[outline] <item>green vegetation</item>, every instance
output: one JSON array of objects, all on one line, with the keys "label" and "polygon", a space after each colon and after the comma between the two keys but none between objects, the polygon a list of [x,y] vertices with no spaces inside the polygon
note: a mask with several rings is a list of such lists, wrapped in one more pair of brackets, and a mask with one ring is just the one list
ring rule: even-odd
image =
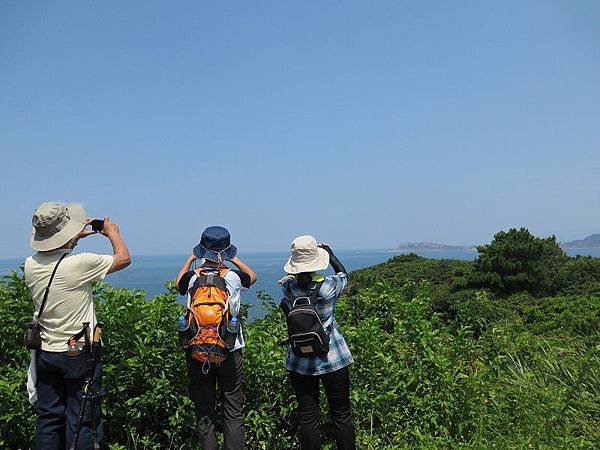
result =
[{"label": "green vegetation", "polygon": [[559,290],[563,283],[561,277],[562,273],[560,269],[564,264],[567,258],[554,237],[543,239],[535,237],[522,227],[520,230],[512,229],[508,232],[500,232],[495,235],[491,244],[477,247],[480,254],[475,263],[476,274],[471,281],[475,287],[484,287],[503,294],[512,294],[517,292],[526,291],[534,295],[553,295]]},{"label": "green vegetation", "polygon": [[[600,258],[569,258],[555,251],[554,239],[536,239],[523,229],[497,234],[492,243],[481,248],[478,261],[430,260],[413,255],[397,256],[386,263],[352,273],[349,289],[338,305],[336,315],[356,360],[351,372],[354,415],[358,433],[358,449],[437,448],[598,448],[600,444]],[[111,448],[196,448],[193,411],[186,393],[187,380],[183,355],[177,352],[174,322],[180,310],[172,290],[147,302],[142,293],[99,285],[95,294],[100,300],[97,314],[107,325],[105,333],[105,416]],[[246,327],[245,369],[247,390],[246,425],[249,449],[297,448],[295,429],[295,402],[283,364],[285,351],[277,342],[285,336],[285,325],[273,302],[266,298],[267,317]],[[26,400],[24,385],[29,355],[23,348],[21,326],[31,315],[31,302],[21,279],[15,274],[0,284],[0,447],[30,448],[34,431],[34,412]],[[323,426],[331,449],[332,431],[327,423]]]}]

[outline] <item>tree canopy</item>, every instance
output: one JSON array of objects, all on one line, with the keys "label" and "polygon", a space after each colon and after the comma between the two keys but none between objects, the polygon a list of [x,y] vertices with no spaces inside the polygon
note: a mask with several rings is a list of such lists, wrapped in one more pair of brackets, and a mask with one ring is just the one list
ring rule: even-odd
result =
[{"label": "tree canopy", "polygon": [[495,292],[508,295],[517,292],[526,291],[535,296],[554,295],[562,286],[564,273],[563,269],[568,259],[558,243],[555,236],[544,238],[535,237],[525,228],[513,229],[506,232],[502,230],[496,234],[490,244],[477,247],[479,255],[474,264],[475,271],[471,280],[471,286],[481,288],[488,288]]}]

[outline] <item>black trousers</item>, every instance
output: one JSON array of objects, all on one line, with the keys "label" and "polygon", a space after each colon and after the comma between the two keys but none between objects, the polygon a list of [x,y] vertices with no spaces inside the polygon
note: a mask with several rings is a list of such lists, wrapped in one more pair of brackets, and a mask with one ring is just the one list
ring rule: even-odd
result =
[{"label": "black trousers", "polygon": [[211,364],[207,374],[202,371],[202,363],[188,356],[187,363],[189,382],[188,388],[190,396],[195,405],[197,420],[197,427],[199,432],[201,444],[204,450],[214,450],[218,449],[215,426],[216,418],[216,386],[218,382],[224,411],[224,436],[225,450],[239,450],[244,448],[244,427],[243,406],[244,402],[242,353],[240,349],[228,354],[226,359],[218,366]]},{"label": "black trousers", "polygon": [[319,389],[319,381],[322,380],[331,413],[331,418],[334,424],[337,449],[352,450],[356,449],[355,438],[355,429],[351,417],[349,392],[350,384],[348,366],[334,372],[316,376],[305,375],[294,372],[289,372],[290,379],[298,401],[298,413],[301,450],[317,450],[321,448]]}]

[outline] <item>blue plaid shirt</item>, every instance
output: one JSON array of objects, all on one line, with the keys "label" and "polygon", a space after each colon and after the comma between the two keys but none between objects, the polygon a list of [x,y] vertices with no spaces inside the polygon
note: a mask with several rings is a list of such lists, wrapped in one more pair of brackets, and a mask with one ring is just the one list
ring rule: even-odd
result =
[{"label": "blue plaid shirt", "polygon": [[[287,351],[286,362],[287,370],[306,375],[319,375],[336,371],[354,362],[347,345],[340,331],[334,316],[334,310],[336,302],[347,284],[347,273],[340,273],[324,277],[318,274],[312,278],[315,282],[323,280],[317,299],[316,310],[322,323],[332,319],[331,326],[326,328],[330,337],[329,350],[328,354],[323,356],[301,357],[295,355],[289,346]],[[282,282],[283,296],[290,298],[306,295],[306,291],[298,288],[294,277],[287,277]]]}]

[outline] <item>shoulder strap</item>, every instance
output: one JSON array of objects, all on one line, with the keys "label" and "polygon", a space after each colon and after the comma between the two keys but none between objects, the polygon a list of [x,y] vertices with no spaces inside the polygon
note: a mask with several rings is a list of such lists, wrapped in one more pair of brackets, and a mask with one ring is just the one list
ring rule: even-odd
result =
[{"label": "shoulder strap", "polygon": [[318,281],[311,290],[310,296],[311,304],[314,304],[316,301],[318,297],[320,290],[321,286],[323,285],[323,281]]},{"label": "shoulder strap", "polygon": [[50,287],[52,283],[56,273],[58,267],[61,261],[65,258],[68,253],[64,253],[60,258],[56,264],[51,275],[49,282],[46,288],[45,288],[43,300],[39,311],[37,316],[37,320],[39,320],[41,316],[48,298]]},{"label": "shoulder strap", "polygon": [[220,271],[216,273],[212,271],[205,271],[201,269],[196,269],[197,279],[193,282],[197,286],[212,286],[217,287],[227,292],[227,287],[226,282]]},{"label": "shoulder strap", "polygon": [[210,273],[218,273],[218,276],[224,278],[227,273],[230,269],[227,267],[222,267],[213,269],[205,270],[202,266],[197,268],[192,271],[198,276],[206,275]]},{"label": "shoulder strap", "polygon": [[[313,288],[310,296],[311,304],[315,304],[316,300],[317,300],[320,289],[324,282],[324,280],[317,282]],[[330,317],[321,324],[324,330],[326,330],[333,324],[334,318],[333,313]]]}]

